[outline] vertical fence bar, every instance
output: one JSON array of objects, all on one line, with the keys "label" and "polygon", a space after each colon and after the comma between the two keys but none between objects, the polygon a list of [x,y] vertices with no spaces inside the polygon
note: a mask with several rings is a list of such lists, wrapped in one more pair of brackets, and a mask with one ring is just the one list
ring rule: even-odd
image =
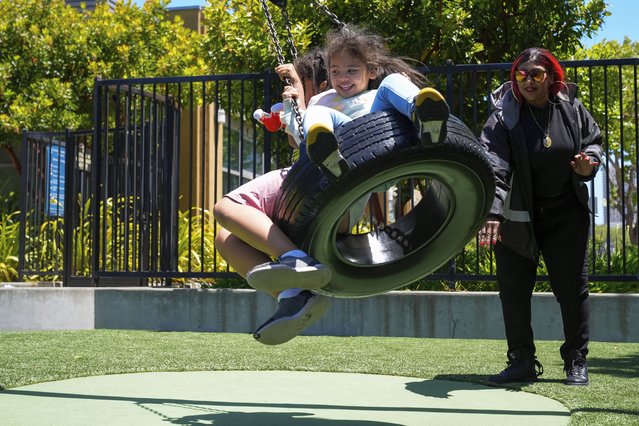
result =
[{"label": "vertical fence bar", "polygon": [[[200,143],[201,147],[200,152],[200,182],[204,181],[206,175],[205,171],[206,167],[206,142],[207,108],[208,103],[207,100],[207,95],[206,82],[203,82],[202,87],[202,111],[201,130]],[[200,187],[199,213],[198,224],[203,228],[205,221],[205,213],[204,209],[205,205],[205,191]],[[199,247],[200,253],[203,253],[205,245],[205,232],[200,232]],[[204,262],[201,262],[201,271],[203,271]],[[229,171],[230,169],[230,155],[229,153]]]},{"label": "vertical fence bar", "polygon": [[74,175],[76,167],[76,152],[75,141],[70,130],[68,128],[65,133],[65,145],[66,149],[65,160],[65,185],[64,190],[65,194],[64,203],[64,225],[63,262],[63,286],[67,286],[72,272],[73,260],[72,241],[73,243],[74,223],[73,217],[75,194],[75,186]]},{"label": "vertical fence bar", "polygon": [[[102,90],[97,77],[94,82],[94,109],[93,113],[94,121],[94,130],[92,152],[92,163],[91,186],[92,191],[91,204],[91,208],[93,223],[93,237],[91,255],[91,271],[94,285],[98,284],[98,278],[100,246],[100,220],[99,213],[100,191],[99,184],[101,172],[101,159],[99,154],[101,142],[103,121],[102,113],[102,98],[101,96]],[[108,127],[108,120],[106,124]]]},{"label": "vertical fence bar", "polygon": [[[193,165],[194,151],[194,123],[193,125],[194,117],[194,86],[192,80],[189,84],[189,130],[188,141],[189,165]],[[188,166],[188,204],[187,202],[188,210],[188,247],[191,248],[193,241],[193,208],[192,210],[193,202],[193,168]],[[187,266],[189,271],[193,271],[192,262],[192,254],[189,249],[189,254],[187,260]],[[217,160],[215,163],[217,168]]]},{"label": "vertical fence bar", "polygon": [[[219,81],[215,81],[214,86],[215,111],[214,112],[215,122],[213,130],[214,139],[213,140],[213,163],[217,169],[219,164],[222,164],[223,159],[220,158],[219,151],[220,146],[224,146],[223,141],[220,140],[220,126],[226,125],[226,109],[220,105],[220,94]],[[222,194],[218,193],[218,188],[223,188],[223,170],[216,170],[214,174],[213,189],[212,187],[213,198],[216,202],[221,198]],[[217,247],[213,244],[212,260],[213,270],[217,272],[218,268],[217,255],[218,257]],[[218,232],[215,219],[212,221],[213,231],[213,238],[215,242]],[[225,272],[228,272],[229,268],[227,264]],[[204,262],[201,265],[202,272],[204,267]],[[222,180],[222,182],[218,182],[218,178]]]},{"label": "vertical fence bar", "polygon": [[122,190],[124,223],[122,235],[123,257],[123,268],[125,272],[130,270],[129,260],[130,242],[129,222],[130,214],[130,178],[129,173],[132,166],[130,156],[131,145],[134,144],[132,130],[133,125],[132,120],[132,110],[134,107],[132,85],[127,85],[126,88],[124,133],[124,145],[122,157]]},{"label": "vertical fence bar", "polygon": [[157,218],[159,209],[158,201],[159,189],[158,181],[159,177],[158,156],[158,147],[161,137],[160,133],[161,125],[160,126],[162,111],[158,97],[158,83],[153,83],[153,91],[152,95],[153,103],[153,135],[150,139],[148,146],[149,157],[148,162],[150,182],[149,183],[149,207],[145,211],[148,218],[150,231],[149,262],[145,270],[149,272],[154,272],[158,270],[158,246],[159,227]]},{"label": "vertical fence bar", "polygon": [[26,130],[23,130],[22,135],[21,156],[23,165],[20,180],[20,197],[19,201],[20,215],[20,227],[19,244],[18,267],[18,280],[23,281],[24,279],[26,244],[27,224],[27,216],[26,212],[27,206],[27,196],[28,192],[27,188],[28,182],[28,176],[30,172],[30,163],[28,160],[28,142]]},{"label": "vertical fence bar", "polygon": [[626,233],[626,211],[628,210],[625,205],[626,198],[625,159],[624,127],[623,122],[624,115],[623,102],[623,71],[621,65],[618,65],[618,91],[619,113],[619,129],[620,135],[619,139],[620,147],[620,165],[621,171],[620,176],[621,183],[619,186],[621,193],[620,199],[622,200],[621,228],[622,252],[622,270],[625,275],[627,268]]},{"label": "vertical fence bar", "polygon": [[[596,270],[596,224],[595,217],[596,209],[595,202],[596,200],[595,183],[593,179],[590,194],[590,198],[592,205],[592,209],[593,213],[590,218],[591,234],[591,251],[592,255],[590,263],[590,269],[592,275]],[[587,66],[589,90],[588,101],[588,110],[592,112],[593,110],[593,100],[592,77],[593,66]],[[575,66],[574,73],[576,83],[577,69]]]},{"label": "vertical fence bar", "polygon": [[[632,71],[633,73],[634,105],[634,128],[635,142],[634,146],[635,150],[635,156],[634,160],[635,168],[635,215],[634,220],[635,228],[635,232],[634,236],[636,243],[637,256],[639,257],[639,98],[638,77],[637,73],[638,65],[634,64]],[[635,273],[636,277],[639,281],[639,268]]]}]

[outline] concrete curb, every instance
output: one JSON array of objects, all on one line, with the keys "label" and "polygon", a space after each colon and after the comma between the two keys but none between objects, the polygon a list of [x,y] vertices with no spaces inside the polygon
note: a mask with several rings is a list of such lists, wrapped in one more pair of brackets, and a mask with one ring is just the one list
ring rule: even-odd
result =
[{"label": "concrete curb", "polygon": [[[87,288],[5,287],[0,289],[0,330],[144,329],[149,330],[227,332],[249,333],[273,313],[276,307],[275,301],[268,295],[251,290],[211,289],[119,288]],[[331,307],[324,318],[304,333],[310,335],[359,336],[395,336],[429,338],[504,339],[503,324],[498,294],[494,292],[429,292],[393,291],[382,295],[365,298],[333,299]],[[639,342],[639,294],[592,294],[591,299],[591,338],[595,341],[622,342]],[[533,297],[533,326],[536,338],[543,340],[563,340],[562,322],[558,304],[551,293],[536,293]]]}]

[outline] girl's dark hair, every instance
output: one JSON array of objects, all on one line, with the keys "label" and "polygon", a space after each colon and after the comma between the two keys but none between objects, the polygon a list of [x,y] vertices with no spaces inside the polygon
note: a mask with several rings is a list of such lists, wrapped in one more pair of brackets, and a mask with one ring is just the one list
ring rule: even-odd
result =
[{"label": "girl's dark hair", "polygon": [[377,72],[375,79],[369,82],[368,89],[377,89],[384,77],[393,73],[401,73],[405,75],[418,86],[423,85],[425,80],[423,75],[418,72],[403,59],[391,54],[384,39],[380,36],[351,24],[347,24],[341,28],[330,31],[327,35],[325,47],[328,64],[330,68],[330,58],[337,54],[344,52],[366,63],[370,69]]},{"label": "girl's dark hair", "polygon": [[555,95],[561,90],[564,79],[564,73],[563,69],[554,55],[544,48],[533,47],[525,50],[516,58],[512,65],[510,73],[511,86],[516,98],[521,103],[522,97],[515,79],[515,73],[522,63],[531,62],[542,66],[547,70],[548,78],[552,78],[553,82],[549,88],[550,95]]},{"label": "girl's dark hair", "polygon": [[306,81],[312,81],[313,91],[314,91],[313,95],[318,94],[321,90],[321,85],[324,81],[328,82],[328,76],[326,56],[323,48],[316,47],[294,60],[294,66],[303,84]]}]

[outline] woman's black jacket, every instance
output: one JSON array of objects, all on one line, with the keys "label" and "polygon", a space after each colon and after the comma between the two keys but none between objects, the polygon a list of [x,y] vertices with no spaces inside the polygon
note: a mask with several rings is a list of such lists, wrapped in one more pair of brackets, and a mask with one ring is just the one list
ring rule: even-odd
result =
[{"label": "woman's black jacket", "polygon": [[[515,98],[511,90],[511,83],[507,82],[491,94],[493,110],[482,131],[480,140],[489,157],[494,169],[496,181],[496,192],[489,216],[500,221],[500,241],[522,255],[535,259],[540,255],[535,241],[532,221],[534,208],[533,201],[533,183],[525,137],[519,122],[519,116],[521,105]],[[568,129],[574,144],[574,154],[584,152],[600,163],[602,159],[601,136],[600,129],[589,112],[574,95],[574,89],[570,88],[570,93],[561,92],[554,96],[553,102],[558,102],[558,109],[561,113],[561,118]],[[579,176],[576,172],[572,174],[573,186],[577,199],[588,210],[588,188],[584,182],[593,179],[598,169],[596,166],[590,176]]]}]

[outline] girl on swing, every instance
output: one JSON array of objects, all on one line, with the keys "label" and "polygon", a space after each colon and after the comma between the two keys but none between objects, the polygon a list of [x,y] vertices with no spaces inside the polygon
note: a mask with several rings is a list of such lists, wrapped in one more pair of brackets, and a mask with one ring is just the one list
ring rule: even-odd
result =
[{"label": "girl on swing", "polygon": [[348,172],[349,166],[341,154],[334,133],[335,128],[365,114],[393,108],[413,120],[422,143],[426,145],[443,142],[446,137],[446,128],[449,109],[442,95],[435,89],[427,87],[420,90],[416,84],[424,84],[424,77],[401,59],[390,54],[383,38],[351,25],[347,25],[328,34],[326,45],[330,81],[332,89],[324,92],[312,98],[304,115],[303,127],[306,138],[306,148],[309,159],[320,168],[328,179],[335,182]]},{"label": "girl on swing", "polygon": [[[337,181],[348,173],[349,166],[339,151],[338,142],[333,133],[334,128],[367,113],[394,108],[413,120],[423,144],[440,143],[446,139],[446,125],[449,109],[442,95],[432,88],[419,89],[413,82],[423,83],[423,76],[401,59],[391,55],[382,38],[357,27],[347,25],[328,34],[325,49],[332,89],[318,94],[307,101],[302,125],[306,135],[306,147],[309,159],[320,168],[330,181]],[[227,262],[255,288],[270,292],[278,299],[278,310],[254,332],[254,338],[265,344],[279,344],[288,341],[319,320],[329,306],[328,298],[311,291],[323,287],[330,281],[331,271],[299,248],[272,222],[274,204],[287,169],[271,172],[258,179],[263,182],[270,181],[270,188],[262,184],[256,189],[254,180],[226,195],[215,205],[215,217],[222,228],[216,238],[216,246]],[[290,112],[291,99],[302,95],[299,87],[287,87],[283,92],[285,112]],[[287,132],[295,136],[300,131],[292,119],[287,125]]]},{"label": "girl on swing", "polygon": [[[302,330],[320,318],[328,306],[328,299],[305,290],[323,287],[330,279],[330,270],[304,253],[273,223],[274,209],[282,182],[291,167],[272,171],[254,179],[225,195],[214,207],[214,217],[221,227],[216,234],[215,245],[220,254],[237,273],[246,278],[252,287],[269,293],[278,299],[279,309],[267,322],[255,331],[254,336],[261,343],[272,345],[286,342],[297,335],[293,330],[298,327]],[[296,98],[301,111],[312,97],[327,88],[328,80],[324,49],[316,48],[296,59],[294,64],[283,64],[276,67],[275,71],[283,81],[287,77],[291,85],[285,87],[283,96],[287,101],[287,111],[281,121],[290,120],[295,121],[291,107],[291,98]],[[274,274],[266,280],[249,280],[249,274],[256,266],[271,264]],[[296,148],[299,144],[298,135],[289,133],[289,143]],[[270,261],[278,258],[277,262]]]}]

